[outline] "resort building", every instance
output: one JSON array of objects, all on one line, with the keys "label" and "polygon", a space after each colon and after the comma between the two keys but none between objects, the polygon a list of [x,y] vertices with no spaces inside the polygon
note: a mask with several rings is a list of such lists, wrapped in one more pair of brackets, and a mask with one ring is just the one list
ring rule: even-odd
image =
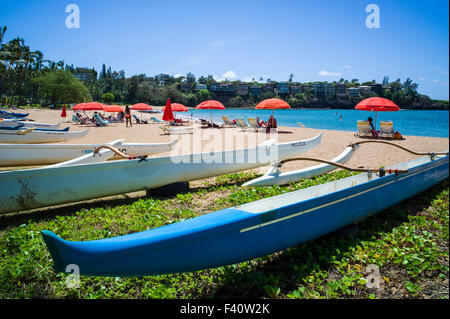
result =
[{"label": "resort building", "polygon": [[350,97],[359,97],[360,95],[360,89],[356,87],[352,87],[347,89],[347,95]]},{"label": "resort building", "polygon": [[244,83],[239,83],[237,86],[237,94],[242,95],[247,95],[249,91],[249,89],[248,84]]},{"label": "resort building", "polygon": [[233,84],[231,83],[213,83],[209,85],[209,91],[219,94],[234,95],[235,93],[235,88]]},{"label": "resort building", "polygon": [[261,86],[257,85],[254,85],[249,88],[250,95],[251,94],[255,96],[260,96],[262,91],[262,90]]},{"label": "resort building", "polygon": [[290,92],[293,96],[294,95],[298,93],[303,93],[302,86],[299,84],[294,84],[290,86]]},{"label": "resort building", "polygon": [[271,92],[273,93],[275,88],[274,84],[270,83],[263,85],[262,90],[264,92]]},{"label": "resort building", "polygon": [[196,85],[196,89],[197,91],[202,90],[207,90],[207,86],[208,85],[199,83],[197,84]]},{"label": "resort building", "polygon": [[281,83],[277,83],[277,94],[289,94],[289,86],[288,82],[279,82]]},{"label": "resort building", "polygon": [[371,92],[372,87],[370,86],[359,86],[360,94],[370,94]]},{"label": "resort building", "polygon": [[345,97],[347,94],[347,89],[345,85],[346,84],[337,84],[336,87],[336,95],[341,97]]},{"label": "resort building", "polygon": [[331,96],[335,94],[335,90],[334,86],[328,83],[314,83],[313,86],[314,90],[314,94],[316,97],[320,97]]}]

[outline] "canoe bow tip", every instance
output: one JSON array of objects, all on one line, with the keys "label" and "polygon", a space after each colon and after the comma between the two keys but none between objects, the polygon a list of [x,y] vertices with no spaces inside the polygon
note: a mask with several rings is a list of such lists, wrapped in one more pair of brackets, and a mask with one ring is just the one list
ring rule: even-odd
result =
[{"label": "canoe bow tip", "polygon": [[64,268],[63,260],[62,260],[60,252],[61,244],[63,241],[62,239],[52,232],[47,230],[43,230],[41,233],[49,251],[54,262],[54,269],[62,273],[65,269]]}]

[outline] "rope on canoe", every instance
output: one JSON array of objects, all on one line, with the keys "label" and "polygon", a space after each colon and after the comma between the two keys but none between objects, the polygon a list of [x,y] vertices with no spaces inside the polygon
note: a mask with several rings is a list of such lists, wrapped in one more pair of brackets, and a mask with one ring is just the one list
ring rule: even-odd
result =
[{"label": "rope on canoe", "polygon": [[311,161],[323,163],[335,166],[344,169],[351,171],[360,172],[378,172],[382,174],[384,173],[382,172],[395,173],[396,175],[399,173],[407,173],[408,171],[409,170],[391,169],[385,170],[382,168],[366,168],[360,167],[356,168],[350,167],[349,166],[334,162],[318,158],[306,157],[298,157],[296,158],[292,158],[280,161],[279,164],[287,163],[288,162],[301,160],[306,161]]},{"label": "rope on canoe", "polygon": [[433,160],[435,154],[436,155],[448,155],[448,153],[444,152],[432,152],[434,153],[426,152],[417,152],[391,142],[383,141],[378,141],[369,140],[365,141],[362,141],[350,144],[349,146],[365,144],[366,143],[378,143],[390,145],[401,149],[412,154],[417,155],[421,155],[419,156],[425,155],[429,155]]},{"label": "rope on canoe", "polygon": [[122,152],[118,149],[109,145],[101,145],[94,149],[93,153],[96,154],[98,154],[101,149],[108,149],[112,151],[116,154],[121,157],[129,160],[136,159],[140,159],[140,161],[142,161],[146,160],[147,156],[148,155],[138,156],[129,156]]}]

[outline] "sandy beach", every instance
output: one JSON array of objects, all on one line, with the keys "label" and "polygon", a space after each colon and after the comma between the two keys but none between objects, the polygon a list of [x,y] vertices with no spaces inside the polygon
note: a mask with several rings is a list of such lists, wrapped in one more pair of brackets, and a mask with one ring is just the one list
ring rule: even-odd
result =
[{"label": "sandy beach", "polygon": [[[95,125],[83,125],[75,124],[70,121],[73,112],[68,110],[66,119],[60,117],[61,110],[54,110],[27,109],[21,111],[29,113],[29,118],[38,122],[53,123],[62,122],[60,129],[69,126],[71,131],[89,130],[88,134],[83,138],[64,143],[86,144],[93,143],[104,143],[119,139],[125,139],[127,143],[140,142],[152,143],[167,142],[178,137],[176,152],[180,154],[226,150],[258,145],[268,139],[273,138],[280,143],[312,138],[321,132],[323,133],[322,141],[319,146],[303,154],[306,157],[315,157],[330,160],[342,152],[348,144],[364,140],[354,136],[354,132],[315,129],[296,127],[279,127],[278,134],[272,135],[261,132],[255,132],[251,130],[243,131],[239,128],[223,128],[219,129],[211,128],[197,128],[193,134],[164,135],[161,129],[162,124],[135,124],[133,119],[133,126],[127,128],[124,123],[114,123],[104,127],[95,127]],[[397,148],[388,145],[376,144],[362,145],[346,164],[353,167],[373,167],[386,166],[415,158],[416,156]],[[412,150],[420,152],[437,152],[449,149],[449,138],[444,138],[413,136],[404,136],[404,139],[392,142]],[[289,170],[298,169],[317,164],[313,162],[298,161],[285,164],[282,170]],[[146,120],[155,115],[143,114],[142,118]],[[266,172],[267,167],[260,167],[260,173]],[[161,153],[153,156],[169,155],[169,153]],[[136,112],[137,117],[141,119],[141,114]],[[160,118],[161,114],[155,116]]]}]

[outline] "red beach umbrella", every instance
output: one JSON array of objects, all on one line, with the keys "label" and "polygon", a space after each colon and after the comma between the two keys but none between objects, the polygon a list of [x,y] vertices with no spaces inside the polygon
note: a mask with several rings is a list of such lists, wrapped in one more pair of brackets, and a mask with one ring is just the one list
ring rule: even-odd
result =
[{"label": "red beach umbrella", "polygon": [[105,106],[104,111],[107,112],[124,112],[124,111],[121,106],[115,105],[107,105],[109,106]]},{"label": "red beach umbrella", "polygon": [[[81,105],[77,110],[86,111],[103,111],[105,107],[102,103],[96,102],[91,102],[87,103],[82,103],[85,105]],[[74,108],[75,110],[75,107]]]},{"label": "red beach umbrella", "polygon": [[62,114],[61,112],[61,117],[65,118],[67,116],[66,111],[66,107],[67,106],[63,105]]},{"label": "red beach umbrella", "polygon": [[291,108],[289,104],[284,101],[280,99],[274,98],[270,98],[272,99],[267,99],[262,101],[258,104],[256,105],[255,109],[273,109],[271,110],[278,109],[287,109]]},{"label": "red beach umbrella", "polygon": [[[188,110],[188,108],[182,104],[178,103],[171,103],[171,106],[172,112],[187,112]],[[165,107],[161,110],[164,111],[165,111]]]},{"label": "red beach umbrella", "polygon": [[382,112],[389,111],[398,111],[400,110],[398,106],[392,101],[388,99],[379,97],[370,97],[372,98],[367,98],[361,101],[356,105],[355,109],[358,110],[370,111],[374,111],[376,112],[375,117],[375,123],[374,127],[376,128],[376,124],[377,114],[378,111]]},{"label": "red beach umbrella", "polygon": [[76,105],[71,109],[74,110],[80,111],[82,110],[81,108],[87,103],[80,103]]},{"label": "red beach umbrella", "polygon": [[388,99],[384,98],[377,97],[373,97],[371,98],[367,98],[363,100],[356,105],[355,109],[359,110],[372,111],[399,111],[399,107],[392,101]]},{"label": "red beach umbrella", "polygon": [[172,110],[171,105],[170,99],[167,99],[166,105],[164,109],[164,113],[162,119],[162,120],[167,121],[174,121],[174,118]]},{"label": "red beach umbrella", "polygon": [[154,109],[149,105],[144,103],[138,103],[136,104],[132,105],[130,109],[135,110],[150,110]]},{"label": "red beach umbrella", "polygon": [[210,109],[211,117],[211,123],[213,123],[212,118],[212,109],[223,110],[225,109],[225,106],[220,102],[216,100],[208,100],[206,101],[205,101],[196,106],[196,109]]},{"label": "red beach umbrella", "polygon": [[277,109],[287,109],[291,108],[289,104],[286,102],[280,99],[274,98],[270,98],[272,99],[267,99],[262,101],[256,105],[255,109],[272,109],[272,115],[274,114],[274,110]]},{"label": "red beach umbrella", "polygon": [[225,109],[224,105],[220,102],[215,100],[209,100],[205,101],[196,106],[196,109],[216,109],[223,110]]}]

